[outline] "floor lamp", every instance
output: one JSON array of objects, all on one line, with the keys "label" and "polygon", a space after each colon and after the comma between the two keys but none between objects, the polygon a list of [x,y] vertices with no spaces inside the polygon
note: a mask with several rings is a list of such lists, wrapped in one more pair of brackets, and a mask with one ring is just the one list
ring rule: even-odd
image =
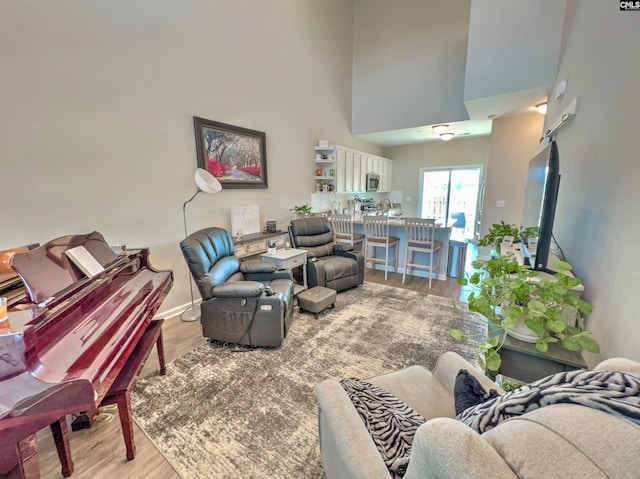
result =
[{"label": "floor lamp", "polygon": [[[192,201],[201,192],[212,194],[221,191],[222,187],[219,181],[210,173],[202,168],[197,168],[195,175],[195,181],[197,186],[197,190],[193,196],[183,204],[184,233],[186,238],[188,235],[186,216],[186,205]],[[193,292],[192,278],[189,272],[189,280],[191,299],[191,307],[185,310],[181,315],[181,321],[196,321],[200,319],[200,311],[195,308]]]}]

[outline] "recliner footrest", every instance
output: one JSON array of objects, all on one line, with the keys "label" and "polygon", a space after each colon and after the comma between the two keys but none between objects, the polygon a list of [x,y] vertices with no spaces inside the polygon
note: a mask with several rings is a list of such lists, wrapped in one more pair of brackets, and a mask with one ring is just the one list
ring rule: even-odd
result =
[{"label": "recliner footrest", "polygon": [[330,306],[335,308],[335,301],[338,293],[332,289],[320,286],[316,286],[308,290],[302,292],[297,295],[299,310],[301,312],[308,311],[314,313],[316,318],[318,318],[319,313]]}]

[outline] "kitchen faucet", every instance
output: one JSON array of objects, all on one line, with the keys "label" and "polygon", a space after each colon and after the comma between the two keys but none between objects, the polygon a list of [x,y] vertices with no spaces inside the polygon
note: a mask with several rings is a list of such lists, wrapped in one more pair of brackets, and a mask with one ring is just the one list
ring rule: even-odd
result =
[{"label": "kitchen faucet", "polygon": [[382,202],[382,210],[385,211],[385,206],[389,206],[388,207],[389,210],[394,208],[393,204],[389,198],[387,196]]}]

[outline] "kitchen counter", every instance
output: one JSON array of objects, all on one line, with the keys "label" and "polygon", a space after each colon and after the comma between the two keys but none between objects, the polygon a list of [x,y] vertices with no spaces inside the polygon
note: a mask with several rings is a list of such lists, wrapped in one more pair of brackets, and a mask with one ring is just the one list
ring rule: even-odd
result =
[{"label": "kitchen counter", "polygon": [[[436,226],[435,239],[443,244],[439,253],[440,259],[438,274],[434,279],[442,280],[446,280],[447,276],[447,264],[449,248],[449,242],[451,231],[451,226]],[[401,273],[404,268],[406,253],[406,236],[403,217],[389,218],[389,235],[400,238],[399,245],[398,266],[396,271]],[[360,233],[364,234],[364,227],[362,217],[354,217],[354,231]],[[429,254],[425,253],[419,253],[415,252],[413,258],[414,262],[421,262],[428,265]],[[410,274],[423,277],[428,277],[429,272],[421,269],[412,269]],[[384,265],[376,265],[376,269],[384,269]]]}]

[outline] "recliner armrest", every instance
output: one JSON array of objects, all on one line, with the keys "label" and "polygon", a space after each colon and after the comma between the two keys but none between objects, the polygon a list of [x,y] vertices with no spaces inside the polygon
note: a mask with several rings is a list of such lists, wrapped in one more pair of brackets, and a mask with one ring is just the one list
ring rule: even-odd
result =
[{"label": "recliner armrest", "polygon": [[245,276],[246,280],[257,281],[272,281],[278,279],[291,279],[292,277],[290,270],[284,269],[279,269],[271,273],[266,273],[246,274]]},{"label": "recliner armrest", "polygon": [[245,274],[260,273],[271,273],[277,270],[277,266],[274,261],[266,260],[255,260],[247,260],[240,263],[240,271]]},{"label": "recliner armrest", "polygon": [[216,286],[212,291],[212,297],[222,298],[226,297],[230,298],[245,297],[256,297],[261,295],[264,290],[264,286],[261,282],[253,281],[230,281]]},{"label": "recliner armrest", "polygon": [[350,250],[343,250],[338,249],[334,250],[334,255],[337,256],[345,257],[353,259],[357,261],[358,261],[358,255],[362,256],[362,254],[352,249]]},{"label": "recliner armrest", "polygon": [[342,252],[349,252],[354,250],[353,246],[349,245],[339,244],[334,244],[333,248],[333,252],[335,253]]},{"label": "recliner armrest", "polygon": [[414,437],[409,465],[405,477],[407,479],[433,479],[437,478],[458,479],[492,478],[497,479],[514,479],[518,477],[504,459],[488,441],[467,426],[451,418],[434,418],[421,425]]},{"label": "recliner armrest", "polygon": [[436,378],[447,390],[453,396],[454,392],[455,380],[460,369],[465,369],[471,374],[476,377],[485,390],[496,389],[500,395],[505,392],[502,388],[489,378],[479,369],[463,358],[457,353],[450,351],[443,354],[439,357],[435,367],[432,372]]}]

